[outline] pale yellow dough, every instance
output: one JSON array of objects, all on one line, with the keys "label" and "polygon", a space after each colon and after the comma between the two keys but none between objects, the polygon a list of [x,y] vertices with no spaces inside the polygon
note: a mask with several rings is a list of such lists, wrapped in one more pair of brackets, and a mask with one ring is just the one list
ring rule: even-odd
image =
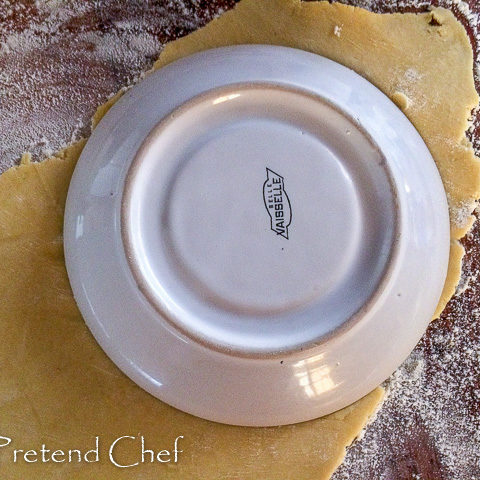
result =
[{"label": "pale yellow dough", "polygon": [[[115,367],[94,341],[75,306],[65,270],[62,241],[63,210],[69,180],[84,143],[80,142],[40,164],[31,164],[25,155],[21,166],[0,175],[0,332],[0,435],[13,438],[16,449],[40,448],[42,442],[53,448],[92,448],[95,435],[101,436],[102,462],[89,464],[13,464],[9,448],[0,448],[0,476],[10,480],[47,479],[199,479],[326,480],[343,458],[346,448],[359,433],[384,396],[380,388],[348,408],[318,420],[294,426],[260,429],[224,426],[194,418],[165,405],[138,388]],[[434,10],[437,27],[429,24],[432,15],[379,15],[337,4],[301,3],[297,0],[243,0],[237,7],[198,32],[168,45],[156,64],[156,68],[192,52],[215,46],[245,43],[268,43],[288,45],[319,53],[351,67],[391,96],[405,111],[424,138],[436,160],[448,194],[452,215],[452,250],[450,271],[438,313],[453,293],[459,278],[463,250],[457,241],[470,227],[473,202],[479,195],[479,165],[464,134],[471,109],[478,103],[472,76],[472,51],[464,29],[447,10]],[[181,458],[177,465],[149,465],[126,469],[114,468],[102,448],[118,436],[144,434],[150,447],[169,448],[175,436],[184,435]],[[138,461],[138,444],[124,455]],[[95,123],[105,114],[113,100],[98,110]]]}]

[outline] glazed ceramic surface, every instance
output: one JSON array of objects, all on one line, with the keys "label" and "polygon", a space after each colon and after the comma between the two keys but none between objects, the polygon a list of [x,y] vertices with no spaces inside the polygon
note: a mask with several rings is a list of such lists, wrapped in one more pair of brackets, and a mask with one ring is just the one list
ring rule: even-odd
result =
[{"label": "glazed ceramic surface", "polygon": [[319,56],[294,49],[269,46],[239,46],[208,51],[186,58],[151,74],[114,105],[94,131],[79,160],[68,194],[65,221],[65,255],[74,295],[87,324],[106,353],[132,380],[161,400],[200,417],[231,424],[261,426],[294,423],[328,414],[361,398],[388,377],[416,345],[433,314],[445,280],[449,253],[449,218],[444,190],[432,157],[415,128],[385,95],[351,70]]}]

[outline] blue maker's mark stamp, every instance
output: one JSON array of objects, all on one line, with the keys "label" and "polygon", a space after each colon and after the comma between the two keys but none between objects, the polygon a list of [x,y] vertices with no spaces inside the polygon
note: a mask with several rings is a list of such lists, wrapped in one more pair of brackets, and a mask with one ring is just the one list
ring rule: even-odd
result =
[{"label": "blue maker's mark stamp", "polygon": [[263,196],[266,209],[270,217],[271,227],[272,231],[288,240],[288,229],[292,220],[292,214],[290,201],[284,186],[284,178],[270,169],[266,167],[267,179],[264,183],[263,188]]}]

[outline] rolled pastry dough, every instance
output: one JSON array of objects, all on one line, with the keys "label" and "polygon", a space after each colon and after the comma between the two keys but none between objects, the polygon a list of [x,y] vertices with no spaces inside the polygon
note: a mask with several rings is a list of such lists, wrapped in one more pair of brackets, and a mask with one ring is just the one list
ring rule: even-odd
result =
[{"label": "rolled pastry dough", "polygon": [[[258,429],[219,425],[184,414],[155,399],[128,380],[103,353],[87,329],[75,305],[65,271],[62,240],[63,211],[70,177],[84,144],[83,140],[38,165],[27,162],[0,175],[0,332],[0,436],[12,437],[14,449],[40,448],[42,443],[63,450],[92,448],[95,436],[100,436],[100,463],[12,463],[10,448],[0,448],[0,469],[2,478],[29,480],[38,478],[87,480],[92,478],[125,479],[273,479],[328,479],[343,457],[346,448],[359,433],[384,396],[380,388],[349,407],[321,419],[293,426]],[[472,75],[472,51],[464,29],[447,10],[434,10],[442,26],[429,25],[431,14],[380,15],[338,4],[301,3],[297,0],[243,0],[237,7],[203,29],[167,46],[156,64],[155,69],[191,52],[215,46],[245,43],[269,43],[287,45],[319,53],[355,69],[393,98],[403,100],[405,111],[425,139],[436,160],[447,190],[452,214],[452,252],[449,276],[439,311],[451,296],[459,279],[462,251],[457,241],[470,228],[472,206],[479,193],[479,167],[464,133],[470,112],[477,102]],[[109,463],[107,445],[119,436],[143,434],[149,447],[168,448],[176,436],[184,436],[179,464],[146,464],[122,470]],[[131,442],[121,451],[124,459],[138,460],[138,443]],[[93,122],[98,122],[119,95],[98,110]]]}]

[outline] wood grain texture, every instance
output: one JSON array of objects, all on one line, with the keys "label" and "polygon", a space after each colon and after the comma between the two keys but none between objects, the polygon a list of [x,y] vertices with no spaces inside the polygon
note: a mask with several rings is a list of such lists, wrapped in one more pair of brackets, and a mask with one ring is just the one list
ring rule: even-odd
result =
[{"label": "wood grain texture", "polygon": [[[9,62],[16,62],[19,72],[34,67],[45,73],[52,64],[68,60],[74,76],[65,74],[37,75],[42,79],[50,79],[38,85],[37,89],[56,88],[66,92],[74,88],[79,94],[64,98],[66,112],[62,112],[62,131],[55,128],[57,116],[53,115],[21,145],[24,150],[32,149],[40,160],[42,149],[35,143],[46,137],[55,149],[69,141],[80,117],[81,125],[76,134],[88,133],[88,121],[98,105],[152,63],[158,53],[139,57],[136,63],[105,59],[99,62],[92,52],[95,46],[84,40],[74,43],[75,55],[72,54],[72,42],[83,32],[100,32],[104,35],[114,32],[121,37],[121,22],[133,21],[161,44],[186,34],[210,19],[221,10],[230,8],[235,4],[234,0],[191,1],[183,2],[183,9],[165,1],[135,2],[128,0],[100,0],[94,15],[79,15],[63,24],[59,43],[46,41],[23,58],[11,58],[6,55],[0,55],[0,72],[6,70]],[[406,480],[415,478],[425,480],[451,480],[452,467],[445,457],[439,437],[435,435],[415,409],[406,409],[402,402],[387,404],[378,421],[370,426],[365,437],[350,449],[345,465],[334,478],[356,480]],[[480,378],[477,364],[462,359],[462,352],[467,349],[480,350],[480,328],[475,312],[480,311],[480,290],[475,280],[480,271],[480,225],[478,221],[469,236],[463,240],[467,252],[464,263],[464,277],[472,279],[469,287],[451,301],[440,319],[432,324],[413,354],[425,358],[427,374],[422,378],[422,388],[445,388],[444,379],[448,378],[444,358],[452,352],[460,359],[450,381],[455,388],[458,411],[465,410],[480,432]],[[23,0],[16,3],[24,6],[0,17],[0,42],[5,41],[9,33],[21,32],[34,22],[41,22],[41,13],[33,2]],[[359,5],[378,12],[410,11],[417,12],[426,10],[428,5],[449,6],[447,2],[439,0],[414,4],[410,2],[350,0],[342,3]],[[13,105],[24,105],[22,121],[38,126],[38,117],[51,114],[24,101],[32,92],[24,91],[7,98],[3,96],[0,105],[0,118]],[[480,478],[480,444],[476,451],[469,450],[464,461],[463,480]],[[475,53],[479,46],[472,27],[460,8],[455,5],[451,8],[468,31]],[[443,410],[437,405],[431,405],[430,419],[441,421],[444,417],[453,414],[447,408]],[[480,146],[480,116],[477,115],[472,139],[478,152]],[[459,455],[465,456],[462,434],[463,424],[458,423]],[[14,151],[8,151],[9,159],[0,164],[4,168],[14,162]],[[465,376],[471,378],[471,382],[458,382],[457,373],[464,370]],[[480,2],[469,0],[470,10],[480,12]],[[171,21],[165,22],[165,14],[178,8],[178,13],[170,15]],[[15,133],[6,129],[4,141]],[[382,416],[390,419],[388,427],[382,421]],[[369,448],[375,450],[374,454],[364,455]],[[447,340],[456,337],[453,347]],[[461,329],[464,333],[459,337],[455,329]],[[16,155],[22,153],[16,143]],[[480,84],[477,78],[476,85],[478,91]],[[195,22],[188,20],[195,17]]]}]

